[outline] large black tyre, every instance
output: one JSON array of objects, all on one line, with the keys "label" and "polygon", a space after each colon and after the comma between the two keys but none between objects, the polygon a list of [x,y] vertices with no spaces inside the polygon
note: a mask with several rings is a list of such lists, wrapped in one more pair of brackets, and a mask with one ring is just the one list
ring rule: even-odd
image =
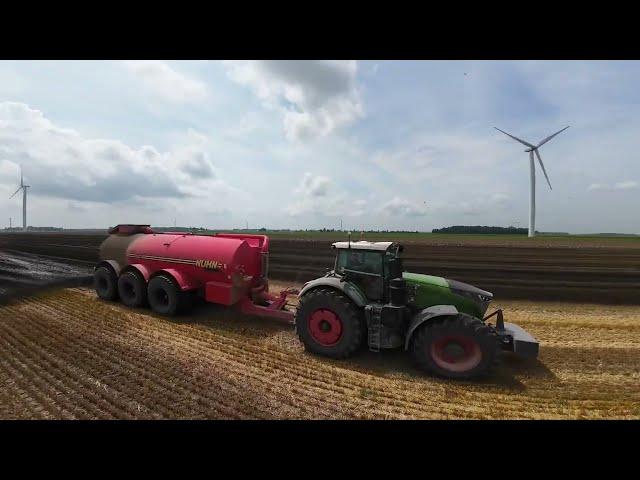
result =
[{"label": "large black tyre", "polygon": [[101,299],[109,301],[114,301],[118,299],[117,278],[115,274],[109,267],[101,266],[94,271],[94,287],[97,294]]},{"label": "large black tyre", "polygon": [[118,292],[121,302],[129,307],[136,308],[146,306],[147,302],[147,286],[144,278],[138,271],[130,270],[121,274],[118,279]]},{"label": "large black tyre", "polygon": [[433,319],[419,327],[412,337],[410,350],[414,362],[422,369],[446,378],[464,379],[487,375],[497,361],[500,348],[499,340],[497,334],[493,328],[488,326],[477,318],[464,314]]},{"label": "large black tyre", "polygon": [[358,308],[351,300],[339,291],[329,288],[317,288],[309,292],[300,298],[296,313],[296,331],[306,350],[316,354],[338,359],[346,358],[350,356],[362,346],[366,331],[362,308]]},{"label": "large black tyre", "polygon": [[158,275],[150,280],[147,287],[147,296],[149,304],[154,312],[163,315],[172,316],[177,314],[183,303],[183,293],[172,279],[164,275]]}]

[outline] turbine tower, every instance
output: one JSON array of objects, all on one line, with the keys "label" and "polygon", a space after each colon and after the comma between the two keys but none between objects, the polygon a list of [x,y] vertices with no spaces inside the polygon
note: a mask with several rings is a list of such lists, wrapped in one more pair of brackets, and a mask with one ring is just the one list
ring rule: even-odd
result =
[{"label": "turbine tower", "polygon": [[529,220],[529,226],[528,237],[535,237],[535,169],[534,152],[537,157],[538,161],[551,190],[552,188],[549,179],[540,155],[538,149],[570,126],[564,128],[540,141],[537,145],[533,145],[506,132],[495,127],[494,128],[515,140],[528,147],[525,152],[529,153],[530,167],[530,197]]},{"label": "turbine tower", "polygon": [[21,172],[20,187],[8,198],[13,198],[21,189],[23,192],[23,230],[26,231],[27,229],[27,220],[26,216],[27,200],[27,190],[30,186],[24,184],[22,168],[21,167]]}]

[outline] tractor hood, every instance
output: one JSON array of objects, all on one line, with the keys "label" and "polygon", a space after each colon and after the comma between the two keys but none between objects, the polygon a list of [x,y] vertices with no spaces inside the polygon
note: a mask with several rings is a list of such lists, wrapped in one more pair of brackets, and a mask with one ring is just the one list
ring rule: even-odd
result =
[{"label": "tractor hood", "polygon": [[403,278],[414,291],[413,300],[416,307],[423,308],[440,304],[450,304],[455,306],[460,311],[477,316],[482,316],[486,311],[493,297],[492,293],[478,288],[472,285],[454,280],[441,277],[415,273],[403,272]]},{"label": "tractor hood", "polygon": [[483,297],[483,300],[490,300],[494,297],[492,293],[481,289],[469,284],[454,280],[450,279],[446,279],[450,289],[455,292],[465,292],[469,294],[478,296]]},{"label": "tractor hood", "polygon": [[407,282],[420,284],[427,285],[439,286],[440,287],[449,288],[449,286],[446,279],[442,277],[407,272],[403,272],[402,276]]}]

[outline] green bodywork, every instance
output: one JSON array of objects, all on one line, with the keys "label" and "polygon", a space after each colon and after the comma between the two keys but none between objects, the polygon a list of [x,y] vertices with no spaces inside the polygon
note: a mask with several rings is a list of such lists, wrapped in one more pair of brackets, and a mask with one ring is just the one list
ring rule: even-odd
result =
[{"label": "green bodywork", "polygon": [[471,285],[441,277],[402,271],[401,263],[395,265],[391,263],[399,260],[398,253],[393,247],[385,249],[351,249],[343,248],[338,251],[333,272],[341,275],[350,274],[346,282],[324,278],[321,283],[335,283],[338,289],[351,291],[345,293],[360,306],[373,302],[385,302],[386,290],[393,275],[401,275],[407,285],[408,307],[415,312],[437,305],[450,305],[455,307],[458,311],[482,319],[492,296],[490,292],[483,291]]},{"label": "green bodywork", "polygon": [[410,306],[418,310],[437,305],[453,305],[461,312],[480,318],[482,317],[484,313],[477,303],[468,298],[455,294],[451,289],[446,279],[442,277],[407,272],[403,272],[402,276],[406,282],[410,292],[414,289]]}]

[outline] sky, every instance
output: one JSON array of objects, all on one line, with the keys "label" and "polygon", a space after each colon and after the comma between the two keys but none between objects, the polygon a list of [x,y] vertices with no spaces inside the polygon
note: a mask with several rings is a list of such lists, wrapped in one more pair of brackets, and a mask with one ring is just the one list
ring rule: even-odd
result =
[{"label": "sky", "polygon": [[542,231],[640,233],[640,164],[638,157],[640,135],[640,61],[148,61],[0,61],[0,227],[22,224],[22,194],[9,198],[19,185],[21,165],[28,185],[28,225],[73,228],[103,228],[123,223],[216,228],[339,228],[341,221],[345,229],[429,230],[450,225],[528,226],[529,160],[523,146],[493,128],[497,127],[534,144],[565,126],[570,128],[539,149],[553,188],[549,188],[536,163],[536,229]]}]

